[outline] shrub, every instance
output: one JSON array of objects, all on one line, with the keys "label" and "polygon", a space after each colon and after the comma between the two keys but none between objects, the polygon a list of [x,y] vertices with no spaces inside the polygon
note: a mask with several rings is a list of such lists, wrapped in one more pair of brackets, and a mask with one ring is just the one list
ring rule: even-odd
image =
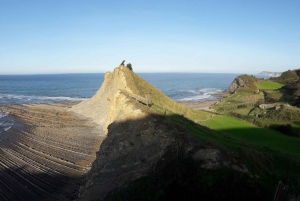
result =
[{"label": "shrub", "polygon": [[132,71],[132,65],[133,64],[129,63],[125,66]]},{"label": "shrub", "polygon": [[293,132],[292,126],[289,124],[285,124],[281,125],[273,125],[269,128],[271,128],[280,132],[287,135],[292,136],[297,136],[297,134]]}]

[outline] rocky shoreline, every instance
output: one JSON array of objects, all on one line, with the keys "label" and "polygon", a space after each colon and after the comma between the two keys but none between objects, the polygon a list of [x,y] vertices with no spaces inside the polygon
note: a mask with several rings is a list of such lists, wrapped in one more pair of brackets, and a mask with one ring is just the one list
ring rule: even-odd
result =
[{"label": "rocky shoreline", "polygon": [[97,150],[98,150],[103,138],[100,134],[104,132],[92,124],[87,120],[69,111],[70,104],[58,104],[54,105],[34,105],[12,106],[2,106],[1,110],[13,118],[16,123],[6,132],[1,133],[0,138],[0,187],[1,191],[0,196],[0,200],[32,200],[72,200],[76,198],[78,194],[78,189],[81,183],[81,178],[90,168],[92,163],[95,159]]}]

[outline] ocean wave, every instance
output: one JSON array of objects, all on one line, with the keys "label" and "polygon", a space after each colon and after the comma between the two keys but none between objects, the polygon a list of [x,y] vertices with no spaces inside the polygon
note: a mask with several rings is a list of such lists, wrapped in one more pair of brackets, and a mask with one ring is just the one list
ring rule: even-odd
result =
[{"label": "ocean wave", "polygon": [[0,111],[0,133],[6,132],[7,131],[14,125],[15,121],[8,116],[8,115],[3,113],[3,112]]},{"label": "ocean wave", "polygon": [[208,94],[203,94],[205,95],[200,95],[189,97],[184,98],[176,100],[179,101],[197,101],[205,99],[207,99],[212,96]]},{"label": "ocean wave", "polygon": [[206,99],[213,100],[217,99],[218,98],[213,95],[216,93],[224,92],[225,90],[217,88],[200,88],[196,89],[180,90],[177,91],[180,93],[175,94],[172,98],[177,101],[202,101]]},{"label": "ocean wave", "polygon": [[215,88],[202,88],[204,89],[199,89],[199,92],[207,93],[211,94],[220,92],[224,92],[224,90]]},{"label": "ocean wave", "polygon": [[9,127],[0,127],[0,134],[9,130],[12,126],[7,126]]},{"label": "ocean wave", "polygon": [[40,96],[34,96],[20,95],[4,94],[0,94],[0,98],[2,103],[5,102],[3,103],[17,102],[21,104],[28,103],[40,103],[59,102],[77,102],[82,101],[87,99],[88,98],[70,97],[58,96],[58,97]]}]

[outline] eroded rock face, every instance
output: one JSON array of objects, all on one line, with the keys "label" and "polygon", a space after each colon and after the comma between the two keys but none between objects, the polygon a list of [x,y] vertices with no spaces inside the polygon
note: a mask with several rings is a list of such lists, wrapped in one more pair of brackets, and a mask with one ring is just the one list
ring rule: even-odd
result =
[{"label": "eroded rock face", "polygon": [[103,199],[108,193],[125,186],[129,183],[144,176],[146,176],[153,164],[154,164],[163,157],[168,147],[175,146],[177,141],[176,136],[182,134],[182,131],[175,128],[169,129],[161,117],[151,116],[147,116],[149,117],[121,122],[115,122],[109,125],[107,137],[103,142],[99,151],[97,154],[97,158],[93,164],[92,168],[86,180],[86,184],[80,190],[80,197],[84,200]]},{"label": "eroded rock face", "polygon": [[216,149],[208,148],[206,149],[201,149],[196,152],[193,156],[193,159],[197,160],[201,160],[203,162],[201,166],[202,167],[208,169],[212,169],[220,167],[221,163],[221,158],[223,158],[221,153],[220,150]]},{"label": "eroded rock face", "polygon": [[235,78],[233,82],[231,84],[228,89],[228,92],[232,94],[233,93],[235,93],[236,89],[240,88],[241,87],[245,87],[246,83],[246,81],[245,81],[239,77],[238,77],[236,78]]}]

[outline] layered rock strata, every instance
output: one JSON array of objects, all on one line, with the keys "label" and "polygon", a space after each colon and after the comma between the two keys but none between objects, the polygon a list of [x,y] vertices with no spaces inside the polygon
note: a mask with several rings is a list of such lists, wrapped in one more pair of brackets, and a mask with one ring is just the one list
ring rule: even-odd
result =
[{"label": "layered rock strata", "polygon": [[53,105],[29,105],[27,106],[14,106],[8,107],[2,106],[1,109],[11,117],[15,122],[11,129],[6,132],[2,132],[0,136],[0,200],[72,200],[77,197],[77,193],[81,180],[81,176],[87,172],[95,158],[95,154],[102,140],[102,130],[98,129],[96,125],[89,124],[86,120],[69,112],[65,106]]}]

